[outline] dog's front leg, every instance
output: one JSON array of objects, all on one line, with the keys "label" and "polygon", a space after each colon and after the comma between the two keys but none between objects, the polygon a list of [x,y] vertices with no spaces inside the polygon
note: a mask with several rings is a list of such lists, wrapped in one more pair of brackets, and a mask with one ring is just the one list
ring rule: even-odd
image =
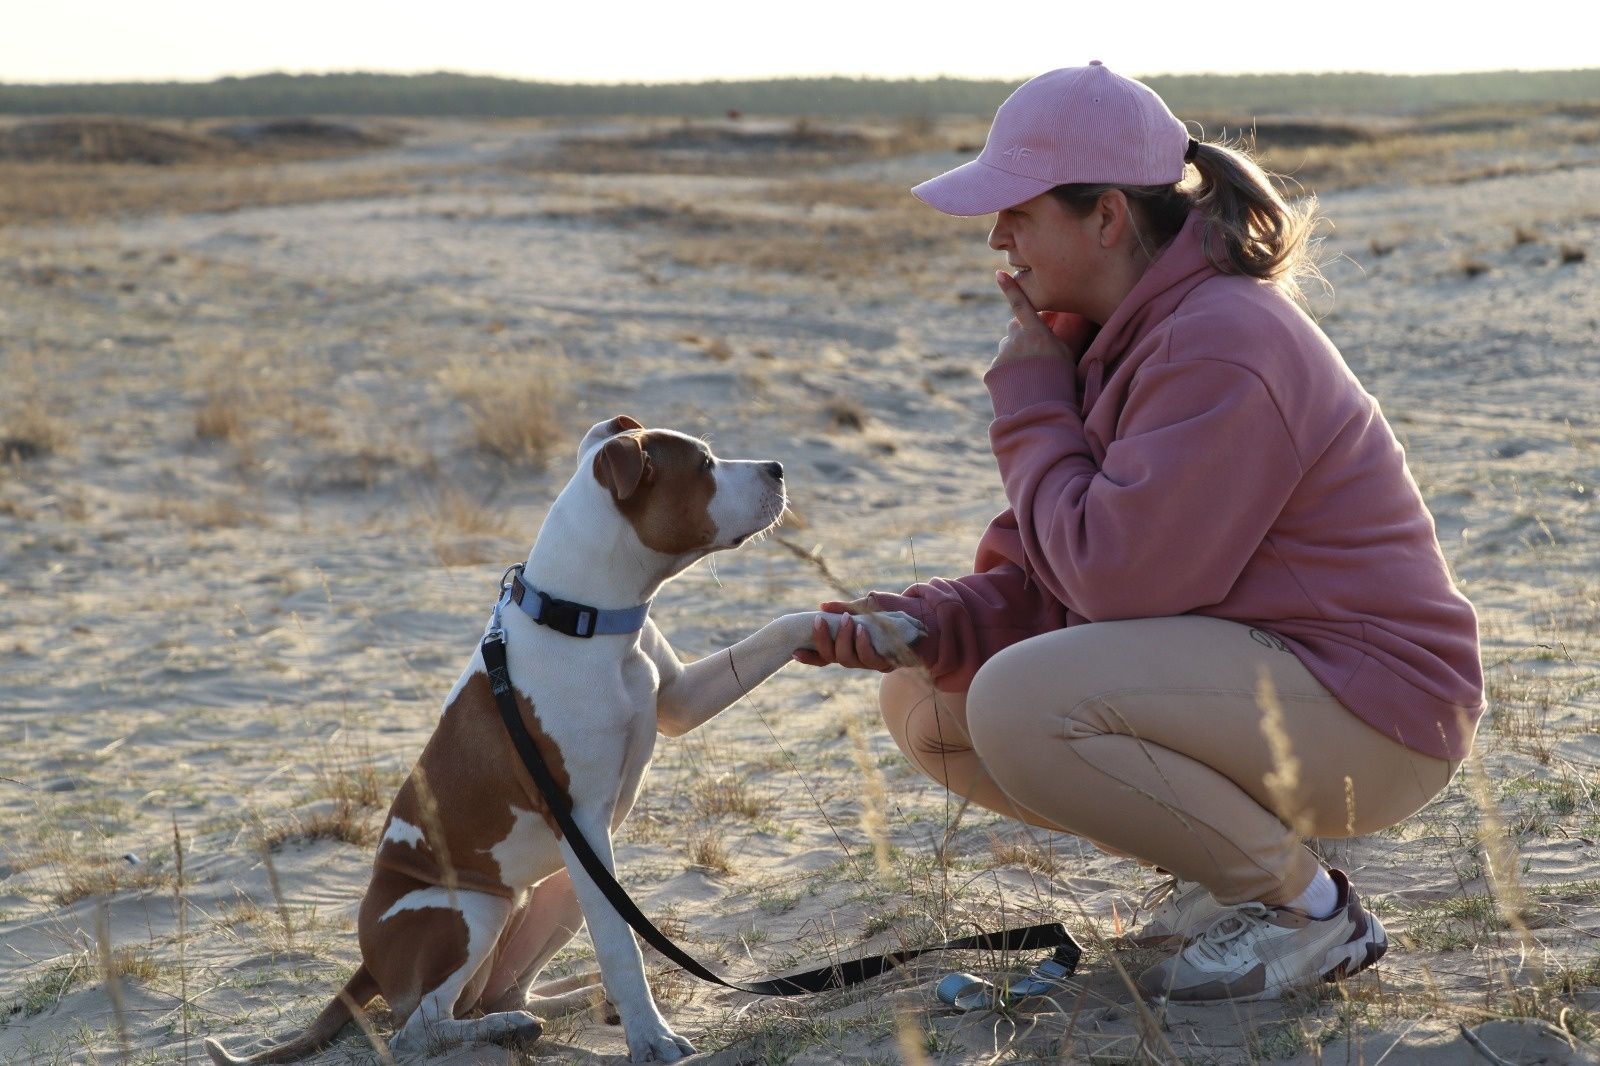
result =
[{"label": "dog's front leg", "polygon": [[[632,1061],[673,1061],[696,1052],[692,1044],[671,1030],[656,1007],[646,979],[642,955],[629,927],[583,867],[564,837],[560,847],[591,935],[605,988],[621,1019]],[[573,820],[608,871],[614,872],[615,866],[610,836],[610,812],[591,808],[574,808]]]},{"label": "dog's front leg", "polygon": [[[734,703],[789,663],[795,650],[812,647],[812,625],[820,613],[834,632],[843,615],[815,612],[803,612],[781,616],[734,645],[692,663],[682,664],[653,623],[646,624],[645,645],[661,674],[657,700],[658,728],[666,736],[677,736],[692,730]],[[922,626],[910,616],[898,611],[856,616],[868,629],[876,649],[886,655],[903,654],[922,633]]]}]

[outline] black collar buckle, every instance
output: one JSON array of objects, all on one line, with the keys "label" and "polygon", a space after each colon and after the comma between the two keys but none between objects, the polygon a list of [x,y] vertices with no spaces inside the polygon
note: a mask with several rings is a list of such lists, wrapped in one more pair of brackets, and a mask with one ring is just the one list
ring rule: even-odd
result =
[{"label": "black collar buckle", "polygon": [[589,638],[594,635],[599,609],[587,605],[555,598],[542,591],[536,591],[540,602],[539,616],[534,620],[540,624],[572,637]]}]

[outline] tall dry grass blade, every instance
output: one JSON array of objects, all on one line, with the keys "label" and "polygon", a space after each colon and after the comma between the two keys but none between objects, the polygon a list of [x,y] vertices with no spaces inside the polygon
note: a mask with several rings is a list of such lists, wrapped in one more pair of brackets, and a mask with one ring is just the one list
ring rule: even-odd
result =
[{"label": "tall dry grass blade", "polygon": [[821,575],[826,584],[839,594],[847,598],[854,599],[857,595],[856,591],[835,574],[827,561],[817,549],[807,549],[787,537],[774,535],[772,539],[784,547],[797,557],[811,564]]},{"label": "tall dry grass blade", "polygon": [[181,837],[175,813],[172,817],[176,872],[174,884],[174,895],[178,926],[178,950],[180,981],[180,1017],[184,1048],[184,1064],[189,1061],[190,1034],[189,1025],[189,999],[187,989],[186,943],[187,928],[186,917],[186,901],[183,893],[184,883],[184,855]]},{"label": "tall dry grass blade", "polygon": [[902,1010],[895,1014],[896,1034],[896,1046],[902,1063],[906,1066],[929,1066],[930,1061],[924,1050],[924,1034],[912,1011]]},{"label": "tall dry grass blade", "polygon": [[861,775],[861,825],[872,844],[875,869],[880,880],[887,883],[892,873],[887,824],[887,793],[883,774],[873,759],[858,717],[847,719],[846,730],[852,744],[855,761]]},{"label": "tall dry grass blade", "polygon": [[269,884],[284,931],[286,952],[293,952],[293,930],[291,917],[282,893],[280,882],[271,854],[271,846],[263,840],[261,847],[262,859],[268,875]]},{"label": "tall dry grass blade", "polygon": [[338,995],[350,1011],[353,1019],[377,1055],[380,1062],[388,1066],[396,1066],[395,1061],[386,1042],[374,1026],[363,1005],[357,1003],[342,988]]},{"label": "tall dry grass blade", "polygon": [[1301,764],[1294,752],[1285,724],[1284,712],[1267,669],[1264,665],[1258,671],[1257,702],[1263,713],[1261,730],[1268,744],[1273,768],[1263,779],[1263,783],[1274,802],[1277,814],[1295,835],[1303,839],[1313,835],[1314,823],[1311,814],[1299,797]]},{"label": "tall dry grass blade", "polygon": [[114,955],[109,927],[109,910],[104,896],[96,900],[95,932],[104,984],[115,1015],[118,1041],[121,1057],[125,1063],[129,1057],[129,1048],[125,1008],[120,970]]},{"label": "tall dry grass blade", "polygon": [[1529,910],[1527,897],[1520,883],[1520,855],[1501,817],[1480,752],[1475,749],[1469,755],[1465,768],[1468,788],[1482,815],[1479,835],[1493,900],[1500,917],[1519,939],[1524,957],[1537,980],[1542,980],[1543,968],[1539,960],[1541,948],[1525,921]]},{"label": "tall dry grass blade", "polygon": [[411,778],[417,794],[419,812],[428,845],[432,848],[439,861],[449,904],[453,908],[457,906],[456,895],[459,884],[439,817],[437,800],[429,785],[419,762],[413,770]]}]

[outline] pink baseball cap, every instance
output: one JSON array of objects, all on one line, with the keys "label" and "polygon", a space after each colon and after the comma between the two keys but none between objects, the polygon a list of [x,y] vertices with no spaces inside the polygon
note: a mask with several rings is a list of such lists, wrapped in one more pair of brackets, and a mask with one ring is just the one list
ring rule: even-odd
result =
[{"label": "pink baseball cap", "polygon": [[1154,91],[1138,81],[1115,74],[1096,59],[1086,66],[1058,69],[1038,76],[1020,86],[998,109],[980,157],[912,188],[913,195],[943,213],[963,216],[982,215],[1013,207],[1064,183],[1103,183],[1136,186],[1171,184],[1183,179],[1189,132]]}]

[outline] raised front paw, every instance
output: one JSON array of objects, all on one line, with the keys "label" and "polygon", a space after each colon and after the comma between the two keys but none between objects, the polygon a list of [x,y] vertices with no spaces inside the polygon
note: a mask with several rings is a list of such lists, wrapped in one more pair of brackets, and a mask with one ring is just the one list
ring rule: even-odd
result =
[{"label": "raised front paw", "polygon": [[918,659],[910,650],[912,645],[927,632],[916,618],[902,611],[883,611],[848,615],[826,614],[831,634],[837,635],[839,623],[846,617],[852,618],[855,625],[866,628],[876,653],[903,664],[914,664]]},{"label": "raised front paw", "polygon": [[673,1062],[695,1053],[696,1049],[690,1042],[676,1034],[661,1021],[651,1026],[627,1027],[627,1038],[631,1062]]}]

